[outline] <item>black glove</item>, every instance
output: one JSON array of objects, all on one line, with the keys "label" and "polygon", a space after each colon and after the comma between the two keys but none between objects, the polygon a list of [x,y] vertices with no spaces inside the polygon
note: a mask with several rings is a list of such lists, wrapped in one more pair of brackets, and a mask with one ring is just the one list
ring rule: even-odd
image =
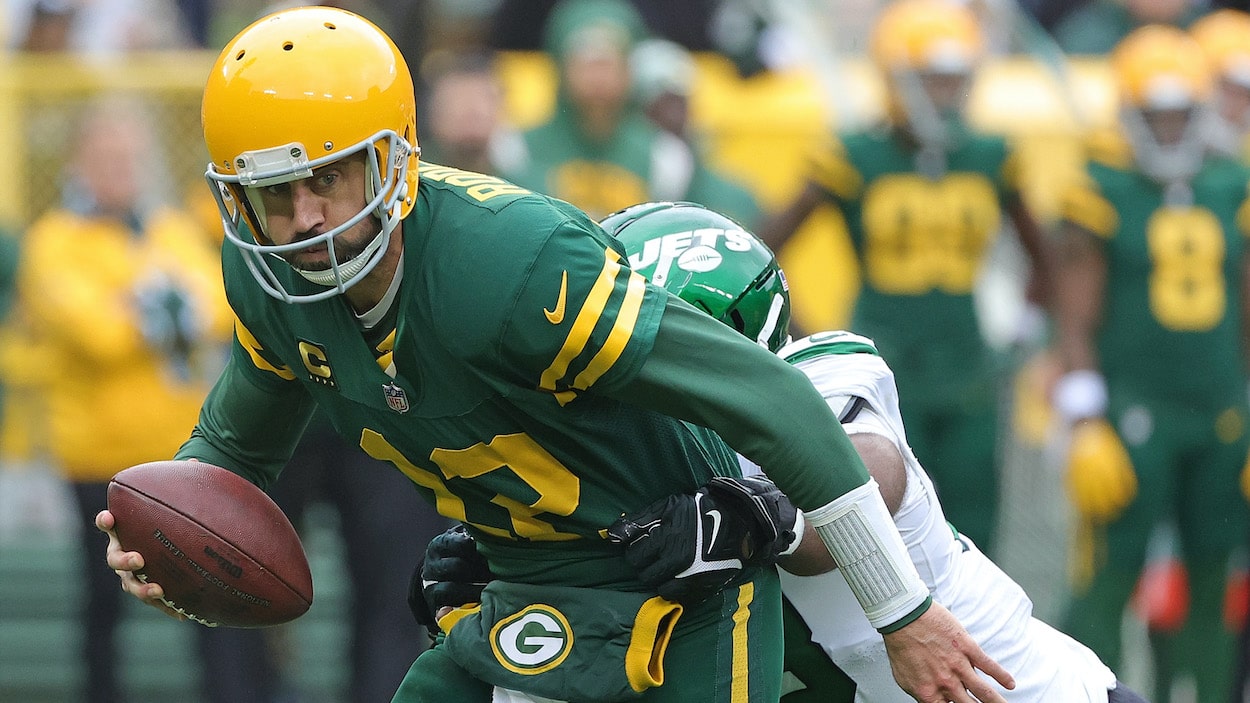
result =
[{"label": "black glove", "polygon": [[694,494],[669,496],[636,513],[619,518],[607,530],[609,540],[626,545],[625,559],[638,572],[640,580],[656,589],[659,595],[669,600],[689,605],[702,602],[730,584],[748,567],[772,564],[795,540],[799,513],[786,497],[768,479],[716,477]]},{"label": "black glove", "polygon": [[485,559],[478,554],[475,541],[463,525],[456,525],[431,540],[416,567],[409,583],[408,604],[417,622],[433,633],[438,631],[436,615],[440,609],[480,602],[483,589],[494,577]]}]

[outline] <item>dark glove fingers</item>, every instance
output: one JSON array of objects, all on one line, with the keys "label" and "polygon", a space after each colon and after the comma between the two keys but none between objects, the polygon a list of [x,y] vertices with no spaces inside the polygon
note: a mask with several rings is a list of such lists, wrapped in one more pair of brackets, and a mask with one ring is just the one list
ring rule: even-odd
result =
[{"label": "dark glove fingers", "polygon": [[750,562],[754,564],[772,563],[782,551],[789,547],[798,536],[795,532],[798,510],[781,491],[768,479],[753,477],[744,478],[714,477],[705,488],[727,508],[736,509],[738,519],[748,526],[747,531],[750,537]]}]

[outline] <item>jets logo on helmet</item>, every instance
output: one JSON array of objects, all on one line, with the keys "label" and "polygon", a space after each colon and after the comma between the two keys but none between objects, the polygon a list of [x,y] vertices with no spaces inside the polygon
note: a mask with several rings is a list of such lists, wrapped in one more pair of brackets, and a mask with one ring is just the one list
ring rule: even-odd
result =
[{"label": "jets logo on helmet", "polygon": [[652,281],[774,352],[789,340],[790,303],[788,285],[772,251],[757,237],[729,218],[694,203],[674,202],[655,202],[636,205],[608,216],[600,224],[623,243],[632,268]]},{"label": "jets logo on helmet", "polygon": [[664,287],[669,279],[671,270],[674,265],[681,271],[700,273],[714,270],[725,260],[716,247],[720,244],[729,251],[745,252],[750,250],[751,243],[748,234],[735,225],[735,229],[711,228],[672,232],[641,242],[641,250],[629,253],[630,265],[637,271],[644,272],[651,281]]}]

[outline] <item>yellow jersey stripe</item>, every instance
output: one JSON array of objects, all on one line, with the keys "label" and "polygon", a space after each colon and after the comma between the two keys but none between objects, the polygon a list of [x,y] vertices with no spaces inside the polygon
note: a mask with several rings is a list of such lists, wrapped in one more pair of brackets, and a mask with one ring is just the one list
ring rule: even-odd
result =
[{"label": "yellow jersey stripe", "polygon": [[840,144],[830,149],[816,154],[812,159],[812,179],[829,191],[842,198],[851,199],[863,189],[863,177],[846,158],[845,154]]},{"label": "yellow jersey stripe", "polygon": [[390,373],[389,369],[393,361],[393,351],[397,332],[393,329],[384,340],[376,346],[375,350],[378,354],[376,361],[379,367],[385,372]]},{"label": "yellow jersey stripe", "polygon": [[736,703],[748,703],[750,699],[748,656],[748,624],[750,616],[750,605],[753,601],[754,585],[751,581],[738,588],[738,606],[732,617],[733,624],[732,639],[732,669],[731,702]]},{"label": "yellow jersey stripe", "polygon": [[295,375],[286,365],[276,366],[265,359],[260,353],[264,348],[251,332],[236,317],[235,322],[235,333],[240,343],[247,352],[256,368],[272,373],[286,380],[295,380]]},{"label": "yellow jersey stripe", "polygon": [[642,305],[645,289],[645,279],[638,273],[631,271],[624,300],[619,311],[614,325],[605,343],[586,368],[576,377],[573,387],[582,390],[587,389],[612,367],[620,357],[632,336]]},{"label": "yellow jersey stripe", "polygon": [[605,263],[585,302],[582,306],[562,347],[551,364],[541,375],[539,390],[555,391],[557,381],[566,375],[570,363],[584,350],[594,328],[605,309],[613,291],[615,277],[621,269],[620,258],[612,249],[606,249],[605,254]]}]

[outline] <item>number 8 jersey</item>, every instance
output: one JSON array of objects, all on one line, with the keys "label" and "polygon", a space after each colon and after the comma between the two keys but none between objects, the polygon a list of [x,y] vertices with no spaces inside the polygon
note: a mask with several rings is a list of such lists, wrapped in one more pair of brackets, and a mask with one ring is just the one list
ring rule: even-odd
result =
[{"label": "number 8 jersey", "polygon": [[1130,387],[1146,397],[1206,408],[1222,408],[1243,402],[1245,389],[1241,335],[1244,238],[1250,233],[1250,212],[1247,208],[1247,183],[1250,171],[1233,160],[1211,157],[1189,183],[1193,203],[1175,206],[1165,201],[1165,187],[1137,170],[1120,150],[1107,148],[1096,153],[1087,167],[1087,178],[1064,193],[1063,219],[1098,238],[1107,264],[1107,283],[1097,342],[1099,363],[1110,387]]}]

